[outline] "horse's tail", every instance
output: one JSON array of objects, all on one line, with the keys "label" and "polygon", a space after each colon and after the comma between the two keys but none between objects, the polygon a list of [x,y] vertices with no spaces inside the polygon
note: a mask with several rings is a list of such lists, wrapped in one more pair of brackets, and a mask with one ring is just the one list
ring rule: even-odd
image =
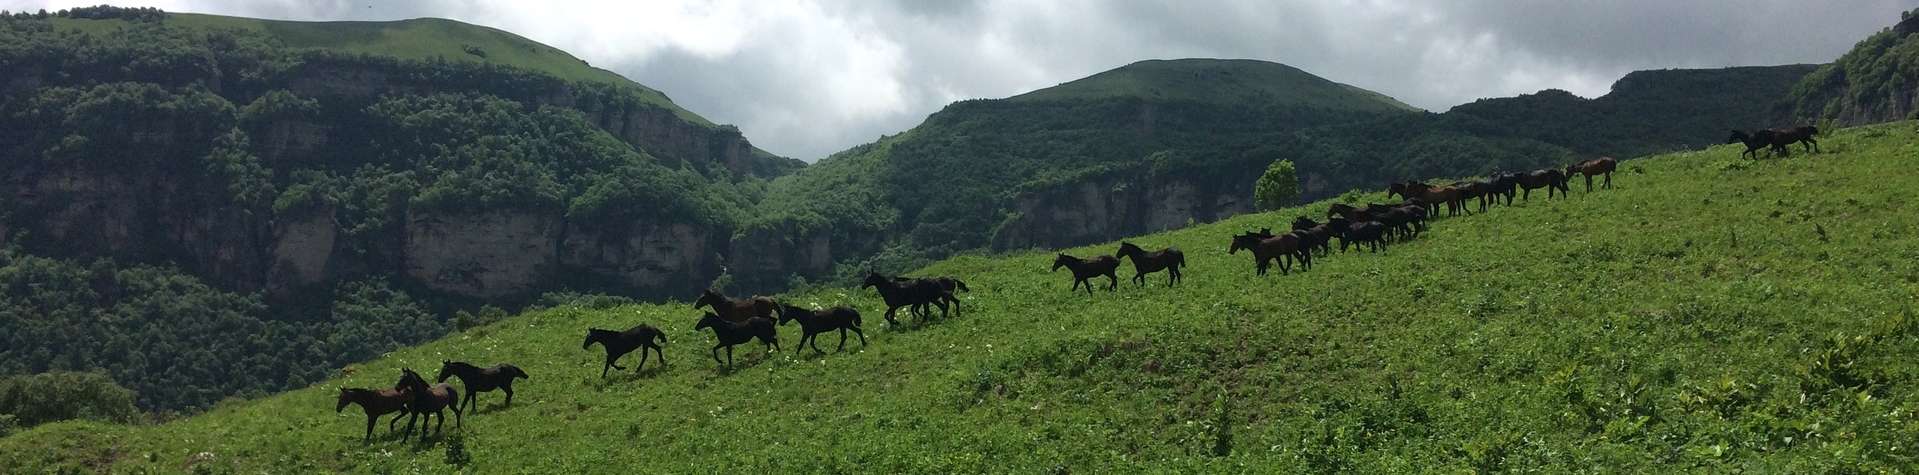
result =
[{"label": "horse's tail", "polygon": [[1176,249],[1173,254],[1175,258],[1174,262],[1175,266],[1180,268],[1187,267],[1184,259],[1183,252],[1178,252]]},{"label": "horse's tail", "polygon": [[862,327],[863,325],[861,314],[855,309],[847,308],[847,311],[850,316],[850,320],[853,324],[854,327]]}]

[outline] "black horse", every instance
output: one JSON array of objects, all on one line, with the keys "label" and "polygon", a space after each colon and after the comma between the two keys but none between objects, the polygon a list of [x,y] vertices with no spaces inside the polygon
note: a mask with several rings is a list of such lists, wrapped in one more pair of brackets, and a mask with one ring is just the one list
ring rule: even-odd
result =
[{"label": "black horse", "polygon": [[1750,154],[1753,159],[1758,160],[1757,152],[1758,150],[1772,146],[1774,142],[1774,133],[1770,130],[1760,130],[1749,132],[1733,129],[1725,143],[1743,143],[1747,148],[1739,157],[1744,158]]},{"label": "black horse", "polygon": [[1371,251],[1376,252],[1383,251],[1387,246],[1385,241],[1386,225],[1376,221],[1355,222],[1341,218],[1334,218],[1328,221],[1341,241],[1340,252],[1345,252],[1350,244],[1355,250],[1362,246],[1370,246]]},{"label": "black horse", "polygon": [[1291,224],[1293,231],[1301,237],[1300,245],[1309,251],[1316,251],[1318,256],[1323,257],[1330,253],[1330,243],[1333,236],[1333,232],[1330,226],[1315,221],[1305,216],[1299,216]]},{"label": "black horse", "polygon": [[459,377],[463,384],[466,392],[462,406],[477,409],[477,393],[491,391],[497,389],[502,390],[506,396],[505,404],[510,406],[514,393],[511,385],[515,379],[530,379],[528,375],[518,367],[508,364],[500,364],[485,369],[463,362],[443,361],[443,365],[435,381],[443,383],[450,377]]},{"label": "black horse", "polygon": [[[901,276],[895,276],[892,280],[907,285],[913,285],[917,282],[924,281],[930,281],[937,284],[950,295],[943,296],[941,300],[953,306],[953,316],[959,316],[960,312],[956,295],[960,292],[971,292],[966,283],[957,278],[946,276],[917,278]],[[930,312],[931,303],[921,303],[910,307],[909,311],[916,316],[923,318]]]},{"label": "black horse", "polygon": [[[780,350],[774,321],[756,316],[740,322],[726,320],[708,311],[699,321],[693,329],[698,330],[711,328],[715,334],[717,343],[712,349],[712,355],[716,362],[723,365],[723,369],[729,369],[733,366],[732,346],[750,341],[756,338],[766,345],[769,352]],[[726,348],[727,356],[725,361],[720,360],[718,351],[722,348]]]},{"label": "black horse", "polygon": [[[616,364],[617,360],[636,349],[644,348],[652,350],[658,358],[661,366],[665,365],[664,357],[660,346],[668,342],[662,331],[649,325],[642,324],[621,332],[594,328],[590,328],[582,346],[582,350],[589,349],[594,343],[600,343],[604,348],[606,355],[602,373],[603,379],[609,369],[626,369]],[[647,354],[643,349],[636,373],[643,370]]]},{"label": "black horse", "polygon": [[[883,317],[892,325],[900,324],[894,317],[899,308],[918,306],[931,305],[941,308],[941,317],[946,318],[950,302],[952,311],[958,312],[960,302],[938,280],[928,279],[913,279],[907,280],[891,279],[874,272],[870,272],[862,283],[862,288],[872,287],[877,291],[888,308]],[[926,315],[921,315],[922,322],[930,313],[930,309]]]},{"label": "black horse", "polygon": [[1555,191],[1569,196],[1568,178],[1563,171],[1556,169],[1544,169],[1518,175],[1518,186],[1523,189],[1521,198],[1529,200],[1530,191],[1543,187],[1548,189],[1548,199],[1553,198]]},{"label": "black horse", "polygon": [[843,351],[846,340],[846,333],[850,330],[858,336],[863,348],[867,343],[861,328],[862,323],[860,314],[854,309],[846,306],[838,306],[826,309],[814,310],[783,304],[780,310],[778,324],[782,326],[791,321],[798,321],[804,335],[796,348],[796,355],[811,342],[811,347],[820,353],[825,353],[817,347],[817,334],[838,330],[840,339],[837,351]]},{"label": "black horse", "polygon": [[1185,264],[1182,252],[1176,248],[1169,248],[1157,251],[1148,252],[1137,246],[1123,241],[1115,254],[1116,258],[1129,258],[1135,265],[1136,275],[1131,279],[1137,284],[1143,286],[1146,282],[1145,275],[1165,269],[1169,274],[1169,287],[1183,280],[1181,269]]},{"label": "black horse", "polygon": [[1078,258],[1061,253],[1057,255],[1050,271],[1056,272],[1062,267],[1068,268],[1073,275],[1074,283],[1070,291],[1077,291],[1083,283],[1089,295],[1093,294],[1090,279],[1099,276],[1105,276],[1110,280],[1109,291],[1116,291],[1117,287],[1116,270],[1119,264],[1119,260],[1111,256],[1097,256],[1085,259]]}]

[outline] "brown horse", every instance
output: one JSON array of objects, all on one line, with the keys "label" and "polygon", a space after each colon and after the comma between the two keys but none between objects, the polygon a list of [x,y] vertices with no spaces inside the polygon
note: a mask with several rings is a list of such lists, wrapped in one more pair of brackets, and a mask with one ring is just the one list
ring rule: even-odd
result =
[{"label": "brown horse", "polygon": [[863,348],[867,343],[861,328],[861,316],[855,309],[845,306],[838,306],[826,309],[813,310],[790,305],[782,305],[778,324],[782,326],[791,321],[798,321],[804,335],[796,347],[796,357],[811,341],[811,347],[818,353],[825,353],[817,347],[817,334],[838,330],[840,339],[837,351],[844,351],[847,330],[853,331],[859,338]]},{"label": "brown horse", "polygon": [[1183,253],[1176,248],[1169,248],[1157,251],[1148,252],[1137,246],[1123,241],[1115,254],[1116,258],[1130,258],[1135,265],[1136,275],[1131,279],[1138,285],[1143,286],[1146,282],[1145,275],[1165,269],[1169,274],[1169,287],[1183,280],[1181,269],[1185,264]]},{"label": "brown horse", "polygon": [[1769,147],[1773,144],[1774,134],[1771,130],[1761,130],[1750,132],[1733,129],[1725,143],[1742,143],[1748,148],[1741,154],[1740,159],[1750,154],[1754,160],[1758,159],[1757,154],[1758,150]]},{"label": "brown horse", "polygon": [[1807,153],[1818,153],[1818,145],[1815,137],[1818,133],[1818,129],[1813,126],[1797,126],[1793,127],[1769,129],[1770,137],[1770,145],[1775,153],[1788,153],[1787,146],[1797,143],[1802,145]]},{"label": "brown horse", "polygon": [[[916,285],[920,281],[929,281],[937,284],[947,293],[952,295],[945,296],[941,299],[953,306],[953,316],[959,316],[959,304],[955,294],[959,292],[970,292],[970,288],[960,279],[948,276],[917,278],[894,276],[893,280],[904,285]],[[930,310],[930,303],[921,303],[910,307],[909,311],[915,315],[924,318]]]},{"label": "brown horse", "polygon": [[[884,315],[890,325],[900,324],[894,317],[899,308],[906,307],[911,313],[913,308],[927,305],[938,306],[941,310],[941,318],[946,318],[950,303],[953,312],[958,313],[959,302],[938,279],[890,279],[876,272],[870,272],[863,282],[862,288],[872,287],[877,291],[888,308]],[[925,314],[919,315],[922,321],[930,316],[930,309]]]},{"label": "brown horse", "polygon": [[385,389],[341,388],[337,400],[336,413],[341,412],[348,404],[359,404],[367,416],[365,436],[362,441],[368,441],[378,418],[389,413],[400,412],[390,421],[390,431],[400,418],[406,415],[404,411],[406,404],[412,399],[412,395],[404,389]]},{"label": "brown horse", "polygon": [[1310,252],[1317,251],[1317,256],[1324,257],[1330,253],[1330,242],[1334,234],[1331,226],[1317,222],[1305,216],[1298,216],[1291,225],[1292,230],[1301,237],[1301,246]]},{"label": "brown horse", "polygon": [[664,357],[660,346],[667,343],[667,339],[661,330],[646,324],[641,324],[622,332],[590,328],[582,346],[583,350],[588,349],[595,343],[601,344],[605,351],[605,360],[601,377],[606,377],[608,369],[625,369],[616,364],[617,360],[636,349],[641,349],[642,355],[635,373],[642,372],[647,358],[645,349],[651,349],[657,356],[661,366],[665,365]]},{"label": "brown horse", "polygon": [[426,424],[433,422],[434,416],[438,416],[438,421],[433,430],[436,435],[440,433],[444,423],[444,410],[450,407],[456,416],[456,427],[463,426],[463,421],[460,395],[451,385],[444,383],[430,385],[417,373],[410,369],[402,368],[403,375],[395,385],[396,389],[402,389],[412,396],[406,405],[406,410],[409,414],[408,425],[403,434],[402,441],[411,436],[416,419],[420,417],[420,436],[423,441],[427,434]]},{"label": "brown horse", "polygon": [[1429,217],[1436,215],[1438,206],[1444,204],[1447,208],[1448,216],[1455,216],[1461,213],[1466,195],[1466,191],[1450,186],[1434,186],[1415,181],[1399,184],[1399,193],[1409,201],[1423,204],[1427,209]]},{"label": "brown horse", "polygon": [[[712,349],[712,355],[716,362],[722,364],[724,369],[729,369],[733,366],[732,347],[758,338],[768,349],[769,353],[778,350],[777,330],[772,319],[756,317],[740,322],[725,320],[709,311],[696,323],[695,331],[710,328],[714,331],[717,343]],[[720,360],[718,351],[722,348],[726,348],[727,356],[725,361]]]},{"label": "brown horse", "polygon": [[1388,228],[1382,223],[1375,221],[1354,222],[1343,218],[1333,218],[1328,223],[1341,241],[1340,252],[1345,252],[1350,244],[1356,250],[1363,246],[1370,246],[1371,252],[1379,252],[1385,249],[1387,245],[1385,238]]},{"label": "brown horse", "polygon": [[500,389],[506,394],[505,405],[510,406],[514,393],[512,384],[515,379],[530,379],[529,375],[519,368],[509,364],[501,364],[486,368],[481,368],[465,362],[443,361],[443,365],[435,381],[443,384],[449,377],[459,377],[466,392],[464,402],[460,405],[477,411],[477,393]]},{"label": "brown horse", "polygon": [[1117,287],[1116,270],[1119,264],[1119,259],[1103,255],[1085,259],[1078,258],[1061,253],[1057,255],[1050,271],[1055,272],[1062,267],[1068,268],[1073,275],[1074,281],[1071,291],[1077,291],[1083,283],[1089,295],[1093,294],[1090,279],[1103,275],[1110,280],[1109,291],[1116,291]]},{"label": "brown horse", "polygon": [[1282,275],[1289,274],[1293,259],[1299,260],[1303,271],[1310,265],[1311,255],[1310,250],[1302,248],[1299,235],[1291,233],[1279,236],[1274,236],[1265,230],[1257,233],[1249,232],[1233,237],[1228,254],[1233,254],[1242,249],[1249,250],[1255,259],[1256,267],[1256,275],[1265,276],[1272,260],[1278,260]]},{"label": "brown horse", "polygon": [[1555,190],[1564,193],[1570,193],[1567,185],[1568,177],[1565,173],[1557,169],[1544,169],[1518,175],[1517,183],[1522,190],[1522,199],[1529,200],[1530,190],[1545,187],[1548,191],[1548,198],[1552,198]]},{"label": "brown horse", "polygon": [[694,308],[711,307],[714,313],[725,319],[732,321],[743,321],[747,319],[756,317],[772,319],[774,310],[777,304],[772,298],[761,296],[755,296],[748,298],[730,298],[711,289],[705,289],[694,304]]},{"label": "brown horse", "polygon": [[1585,179],[1587,192],[1591,192],[1593,188],[1593,177],[1597,175],[1604,175],[1603,189],[1612,189],[1611,176],[1617,165],[1617,160],[1611,157],[1602,157],[1597,159],[1583,161],[1567,166],[1565,170],[1565,175],[1570,178],[1576,174],[1583,175]]}]

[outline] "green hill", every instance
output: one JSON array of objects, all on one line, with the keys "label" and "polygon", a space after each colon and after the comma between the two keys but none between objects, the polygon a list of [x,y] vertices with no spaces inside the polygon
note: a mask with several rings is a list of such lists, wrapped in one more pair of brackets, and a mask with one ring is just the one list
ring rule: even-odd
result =
[{"label": "green hill", "polygon": [[[1065,274],[1045,272],[1052,252],[952,258],[917,273],[962,276],[971,286],[963,316],[888,330],[870,290],[823,288],[783,297],[807,305],[851,304],[865,313],[871,346],[841,354],[757,357],[755,344],[740,346],[741,368],[721,373],[707,354],[711,336],[690,330],[697,313],[683,304],[620,306],[565,305],[532,312],[352,367],[351,376],[258,400],[228,403],[195,417],[146,427],[63,421],[0,439],[0,457],[21,471],[452,472],[457,461],[477,471],[874,472],[1332,471],[1378,472],[1544,470],[1831,472],[1896,472],[1913,466],[1910,441],[1919,439],[1919,320],[1910,304],[1919,288],[1919,218],[1909,212],[1910,159],[1919,149],[1909,122],[1836,131],[1821,140],[1828,153],[1753,163],[1729,146],[1631,161],[1613,178],[1618,189],[1529,201],[1471,216],[1439,220],[1425,236],[1379,253],[1337,253],[1307,272],[1256,278],[1249,257],[1225,253],[1228,235],[1325,211],[1325,202],[1131,239],[1149,247],[1178,246],[1190,262],[1185,284],[1072,295]],[[431,371],[446,359],[516,363],[530,372],[511,408],[490,392],[462,429],[423,444],[359,440],[363,416],[330,412],[337,386],[388,386],[402,366]],[[578,348],[586,327],[623,328],[640,322],[665,327],[669,365],[657,373],[599,378],[600,351]],[[1076,255],[1111,253],[1113,242],[1065,251]],[[791,327],[780,329],[789,353],[798,337]]]},{"label": "green hill", "polygon": [[1264,103],[1316,108],[1389,112],[1417,111],[1418,109],[1385,95],[1348,85],[1333,82],[1287,65],[1264,61],[1240,59],[1188,59],[1146,60],[1055,86],[1011,97],[1009,101],[1036,102],[1070,100],[1094,100],[1123,97],[1160,101],[1193,102],[1220,104]]},{"label": "green hill", "polygon": [[1902,13],[1898,23],[1862,40],[1837,60],[1808,75],[1794,87],[1782,108],[1790,112],[1792,117],[1806,123],[1829,120],[1841,125],[1853,125],[1904,119],[1919,118],[1919,83],[1913,80],[1919,77],[1919,8]]}]

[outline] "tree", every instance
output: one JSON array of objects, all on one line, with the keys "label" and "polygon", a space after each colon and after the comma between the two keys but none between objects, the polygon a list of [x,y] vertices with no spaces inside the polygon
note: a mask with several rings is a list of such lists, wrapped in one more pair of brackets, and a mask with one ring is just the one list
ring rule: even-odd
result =
[{"label": "tree", "polygon": [[133,392],[118,385],[108,376],[102,373],[84,372],[51,372],[32,375],[20,375],[0,378],[0,414],[10,415],[11,425],[26,428],[45,423],[75,419],[82,419],[121,423],[133,422],[139,415]]},{"label": "tree", "polygon": [[1289,160],[1278,160],[1270,164],[1254,186],[1254,203],[1257,210],[1264,211],[1274,210],[1292,203],[1299,196],[1299,184],[1294,164]]}]

